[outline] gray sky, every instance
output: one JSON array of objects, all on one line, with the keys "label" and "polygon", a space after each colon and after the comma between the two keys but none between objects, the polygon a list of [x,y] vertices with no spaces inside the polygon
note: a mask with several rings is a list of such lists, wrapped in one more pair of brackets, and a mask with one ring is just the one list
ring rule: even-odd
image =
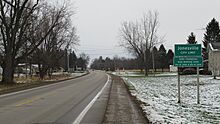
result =
[{"label": "gray sky", "polygon": [[159,18],[160,24],[159,33],[161,36],[165,35],[166,42],[164,44],[167,49],[173,49],[174,43],[186,43],[187,36],[193,31],[196,35],[198,43],[202,43],[204,31],[199,29],[206,27],[207,23],[214,17],[218,20],[220,20],[219,8],[220,2],[219,0],[72,0],[77,11],[75,16],[73,20],[75,25],[77,26],[80,37],[80,45],[77,49],[77,53],[84,52],[90,55],[92,59],[101,55],[104,57],[109,56],[111,57],[115,55],[121,56],[130,57],[126,50],[125,50],[117,45],[119,40],[118,36],[120,25],[122,22],[127,20],[134,21],[138,20],[142,17],[143,13],[148,12],[148,10],[157,10],[159,13]]}]

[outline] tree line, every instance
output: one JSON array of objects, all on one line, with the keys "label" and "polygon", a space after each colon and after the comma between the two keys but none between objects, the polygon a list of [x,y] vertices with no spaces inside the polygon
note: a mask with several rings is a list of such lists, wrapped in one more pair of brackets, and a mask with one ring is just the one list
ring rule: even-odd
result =
[{"label": "tree line", "polygon": [[29,63],[38,64],[41,79],[46,75],[48,71],[56,67],[60,66],[60,62],[65,55],[67,50],[78,44],[79,40],[79,36],[77,35],[76,28],[71,22],[71,18],[74,14],[74,11],[71,10],[71,6],[65,2],[61,5],[57,3],[50,4],[45,1],[41,0],[1,0],[0,3],[0,65],[3,69],[2,82],[7,84],[14,83],[14,77],[15,69],[19,63]]},{"label": "tree line", "polygon": [[[87,54],[83,53],[82,53],[77,56],[74,51],[68,50],[70,51],[66,50],[65,51],[63,54],[62,52],[63,56],[57,61],[51,61],[54,63],[50,66],[52,67],[46,72],[44,73],[46,73],[50,76],[54,70],[57,70],[61,68],[64,69],[65,72],[83,71],[85,71],[86,70],[89,63],[90,58]],[[39,71],[39,76],[41,76],[41,74]]]},{"label": "tree line", "polygon": [[[129,70],[138,69],[142,69],[143,71],[142,60],[139,58],[133,58],[117,57],[117,56],[112,58],[106,57],[104,60],[102,56],[101,56],[98,58],[94,59],[94,60],[91,65],[91,69],[101,70],[105,70],[114,71],[118,69],[123,70],[121,69]],[[149,63],[149,69],[153,69],[154,68],[155,70],[156,72],[156,69],[162,69],[162,71],[169,68],[170,67],[168,66],[173,64],[173,60],[174,54],[172,50],[170,49],[167,51],[162,43],[159,48],[158,50],[157,47],[154,46],[152,51],[150,52]],[[154,65],[154,67],[152,66]]]}]

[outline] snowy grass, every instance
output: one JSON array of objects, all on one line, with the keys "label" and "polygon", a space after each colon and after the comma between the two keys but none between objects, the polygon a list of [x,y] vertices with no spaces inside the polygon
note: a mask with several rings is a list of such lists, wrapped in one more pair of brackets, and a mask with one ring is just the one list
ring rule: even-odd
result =
[{"label": "snowy grass", "polygon": [[144,73],[142,73],[139,71],[132,72],[128,71],[116,71],[118,72],[113,72],[112,74],[120,76],[129,77],[144,77]]},{"label": "snowy grass", "polygon": [[162,74],[155,77],[129,77],[128,75],[123,79],[128,83],[134,86],[135,90],[132,90],[132,94],[136,96],[140,100],[144,103],[142,106],[143,109],[150,121],[154,123],[189,123],[193,124],[201,123],[210,124],[208,123],[219,124],[220,122],[220,80],[215,80],[209,76],[200,76],[200,89],[201,97],[200,95],[201,102],[200,106],[196,104],[197,100],[196,76],[181,76],[181,104],[177,104],[177,76],[174,74]]},{"label": "snowy grass", "polygon": [[[144,72],[138,71],[125,71],[127,70],[123,71],[112,72],[112,74],[124,77],[145,77],[145,76]],[[148,75],[151,76],[155,76],[153,75],[160,76],[168,76],[177,75],[177,73],[173,72],[172,73],[168,72],[155,72],[155,74],[154,74],[151,72],[149,72]]]}]

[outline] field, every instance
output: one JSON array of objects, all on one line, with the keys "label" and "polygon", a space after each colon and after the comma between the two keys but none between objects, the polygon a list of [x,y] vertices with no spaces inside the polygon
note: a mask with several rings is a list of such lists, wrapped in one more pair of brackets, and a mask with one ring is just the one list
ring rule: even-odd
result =
[{"label": "field", "polygon": [[120,76],[124,76],[123,78],[129,85],[133,85],[134,88],[131,89],[132,95],[136,96],[139,100],[143,102],[142,107],[147,116],[151,122],[156,123],[203,123],[207,124],[212,123],[220,124],[220,80],[215,80],[210,76],[200,76],[200,82],[201,104],[197,104],[196,76],[181,76],[181,104],[177,104],[177,77],[175,73],[157,74],[154,78],[154,76],[145,77],[136,73],[126,72],[128,73],[121,73]]}]

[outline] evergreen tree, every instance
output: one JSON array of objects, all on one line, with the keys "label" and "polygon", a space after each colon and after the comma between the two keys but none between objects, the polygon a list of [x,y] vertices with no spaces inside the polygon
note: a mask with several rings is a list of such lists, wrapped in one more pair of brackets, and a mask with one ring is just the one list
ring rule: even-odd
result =
[{"label": "evergreen tree", "polygon": [[215,20],[217,19],[214,18],[210,21],[212,22],[209,22],[206,28],[206,31],[204,35],[203,46],[204,46],[203,51],[204,60],[207,60],[208,58],[207,50],[208,44],[208,43],[219,42],[220,42],[220,33],[219,22]]},{"label": "evergreen tree", "polygon": [[[216,42],[220,42],[220,33],[219,22],[215,20],[217,19],[214,18],[210,21],[212,22],[209,22],[206,28],[206,31],[204,35],[204,41],[205,41],[209,43]],[[204,45],[205,47],[208,45]]]},{"label": "evergreen tree", "polygon": [[187,42],[189,44],[197,44],[196,37],[192,31],[191,33],[188,37]]},{"label": "evergreen tree", "polygon": [[[206,28],[206,31],[204,35],[203,46],[205,47],[202,49],[203,55],[203,59],[206,60],[208,59],[208,55],[207,48],[209,43],[218,42],[220,42],[220,33],[219,22],[215,20],[217,19],[214,18],[210,21],[212,22],[209,22]],[[206,63],[208,62],[204,63],[204,70],[208,71],[208,63]]]},{"label": "evergreen tree", "polygon": [[[154,67],[156,72],[156,69],[160,68],[159,64],[160,66],[160,59],[158,54],[158,50],[154,45],[153,49],[154,61]],[[152,62],[151,60],[151,65],[153,65],[153,61],[152,58],[153,60],[152,56],[151,58]],[[153,68],[153,67],[152,66],[152,68]]]},{"label": "evergreen tree", "polygon": [[167,56],[168,65],[173,65],[173,60],[174,54],[172,50],[170,49],[169,49],[166,56]]},{"label": "evergreen tree", "polygon": [[158,52],[159,52],[160,63],[160,67],[162,70],[163,72],[164,67],[165,69],[167,65],[166,56],[166,50],[163,44],[161,44]]}]

